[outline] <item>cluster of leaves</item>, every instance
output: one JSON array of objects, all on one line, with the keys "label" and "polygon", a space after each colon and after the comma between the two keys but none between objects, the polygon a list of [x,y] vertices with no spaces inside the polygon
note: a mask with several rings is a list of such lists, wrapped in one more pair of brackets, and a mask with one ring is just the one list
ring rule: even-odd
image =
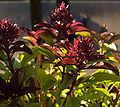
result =
[{"label": "cluster of leaves", "polygon": [[[101,33],[97,33],[88,29],[81,23],[76,21],[72,16],[63,2],[59,7],[52,11],[50,17],[50,21],[46,23],[42,23],[35,25],[35,30],[30,30],[26,28],[19,28],[17,24],[10,22],[10,20],[4,19],[0,21],[0,106],[15,107],[38,107],[36,106],[45,107],[109,107],[114,107],[119,104],[120,94],[119,90],[120,86],[119,67],[120,60],[119,51],[118,52],[115,45],[113,42],[118,39],[119,39],[119,35],[109,33],[105,27]],[[23,30],[28,36],[24,36],[22,40],[17,39],[20,35]],[[91,74],[91,70],[93,73]]]}]

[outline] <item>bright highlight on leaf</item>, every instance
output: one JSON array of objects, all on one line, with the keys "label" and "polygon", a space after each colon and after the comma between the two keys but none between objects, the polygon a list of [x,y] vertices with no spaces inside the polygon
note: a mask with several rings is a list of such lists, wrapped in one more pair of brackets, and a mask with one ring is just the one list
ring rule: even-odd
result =
[{"label": "bright highlight on leaf", "polygon": [[76,32],[75,34],[79,36],[88,37],[92,36],[91,35],[90,32],[86,31],[82,31],[80,32]]}]

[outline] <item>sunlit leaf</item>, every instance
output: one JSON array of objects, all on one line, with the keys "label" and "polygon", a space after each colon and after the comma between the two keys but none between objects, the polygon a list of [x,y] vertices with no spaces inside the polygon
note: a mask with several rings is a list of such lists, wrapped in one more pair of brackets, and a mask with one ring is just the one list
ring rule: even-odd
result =
[{"label": "sunlit leaf", "polygon": [[102,88],[93,88],[96,90],[100,92],[109,97],[110,97],[110,94],[106,89]]},{"label": "sunlit leaf", "polygon": [[119,76],[116,76],[116,75],[104,72],[97,72],[99,73],[94,73],[94,74],[89,76],[87,79],[83,80],[84,81],[88,82],[93,84],[97,82],[106,82],[104,81],[111,82],[120,82],[120,80]]},{"label": "sunlit leaf", "polygon": [[44,70],[39,68],[38,70],[37,68],[37,76],[38,78],[41,82],[42,88],[45,92],[49,90],[56,82],[56,79],[52,76],[48,74],[46,74]]},{"label": "sunlit leaf", "polygon": [[28,41],[31,41],[29,42],[36,46],[38,45],[37,42],[37,41],[34,37],[30,36],[25,36],[22,38]]},{"label": "sunlit leaf", "polygon": [[91,35],[90,32],[84,31],[80,31],[82,32],[76,32],[75,34],[79,36],[88,37],[92,36]]},{"label": "sunlit leaf", "polygon": [[38,54],[36,55],[40,54],[43,55],[47,57],[52,61],[54,60],[54,56],[53,53],[49,50],[43,47],[37,46],[35,47],[33,47],[32,50],[33,54]]},{"label": "sunlit leaf", "polygon": [[45,56],[51,60],[49,61],[53,61],[55,58],[54,54],[49,50],[43,47],[38,46],[34,46],[33,48],[32,46],[32,54],[28,55],[30,54],[25,54],[21,63],[22,63],[23,67],[25,65],[30,61],[35,58],[39,55],[41,55]]}]

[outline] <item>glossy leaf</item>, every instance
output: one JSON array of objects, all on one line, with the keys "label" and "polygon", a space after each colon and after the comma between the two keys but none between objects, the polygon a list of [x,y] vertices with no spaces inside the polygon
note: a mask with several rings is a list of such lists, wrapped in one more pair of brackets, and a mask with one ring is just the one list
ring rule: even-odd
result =
[{"label": "glossy leaf", "polygon": [[31,66],[26,66],[20,69],[20,70],[22,73],[20,78],[20,82],[25,81],[26,81],[31,77],[33,76],[35,72],[35,68],[34,68]]},{"label": "glossy leaf", "polygon": [[111,43],[115,41],[120,39],[120,34],[115,34],[117,35],[114,35],[106,42]]},{"label": "glossy leaf", "polygon": [[79,22],[74,22],[76,23],[71,24],[71,29],[76,32],[84,31],[88,31],[90,30],[86,28],[83,24]]},{"label": "glossy leaf", "polygon": [[44,70],[39,68],[38,70],[37,68],[37,74],[38,78],[41,82],[42,86],[42,88],[45,92],[49,90],[56,82],[56,79],[52,76],[48,74],[46,74]]},{"label": "glossy leaf", "polygon": [[61,66],[62,65],[63,66],[68,65],[72,65],[76,64],[75,59],[73,58],[64,58],[54,66]]},{"label": "glossy leaf", "polygon": [[6,72],[6,65],[4,63],[0,62],[0,70],[5,70]]},{"label": "glossy leaf", "polygon": [[34,37],[30,36],[25,36],[22,38],[28,41],[34,45],[37,46],[37,44],[38,46],[37,41]]},{"label": "glossy leaf", "polygon": [[21,68],[21,63],[19,59],[15,58],[14,57],[13,63],[13,67],[18,69]]},{"label": "glossy leaf", "polygon": [[50,30],[40,30],[36,31],[36,32],[34,36],[36,39],[40,37],[42,39],[47,43],[51,45],[55,44],[54,43],[53,39],[54,35]]},{"label": "glossy leaf", "polygon": [[40,23],[38,24],[37,24],[33,27],[38,27],[39,29],[43,27],[49,28],[53,28],[52,27],[50,24],[46,23]]},{"label": "glossy leaf", "polygon": [[7,56],[4,51],[0,50],[0,60],[5,61],[7,61]]},{"label": "glossy leaf", "polygon": [[75,34],[79,36],[88,37],[92,36],[91,35],[90,32],[84,31],[80,31],[82,32],[76,32]]},{"label": "glossy leaf", "polygon": [[100,92],[109,97],[110,97],[110,94],[106,89],[102,88],[96,88],[94,89]]},{"label": "glossy leaf", "polygon": [[35,58],[39,55],[41,55],[45,56],[51,60],[49,61],[53,61],[55,57],[54,56],[52,52],[47,49],[43,47],[38,46],[34,46],[33,48],[32,46],[32,54],[31,55],[27,54],[24,55],[22,62],[21,62],[23,66],[25,65],[30,61]]},{"label": "glossy leaf", "polygon": [[31,49],[27,46],[26,46],[24,41],[17,41],[13,43],[12,44],[12,45],[10,49],[13,53],[18,51],[22,51],[26,52],[30,54],[32,54],[32,53]]},{"label": "glossy leaf", "polygon": [[106,62],[100,62],[96,63],[87,67],[86,69],[106,69],[114,71],[112,72],[115,73],[117,75],[119,75],[119,71],[117,67],[116,66]]},{"label": "glossy leaf", "polygon": [[64,76],[63,80],[59,85],[57,91],[58,93],[62,93],[60,92],[63,91],[63,90],[68,88],[71,83],[73,82],[74,78],[75,77],[71,75],[73,74],[64,74]]},{"label": "glossy leaf", "polygon": [[87,78],[88,79],[82,80],[93,84],[99,82],[101,82],[101,83],[106,81],[109,82],[120,82],[120,80],[119,76],[116,76],[116,75],[104,72],[97,72],[99,73],[95,73]]},{"label": "glossy leaf", "polygon": [[5,80],[10,80],[8,79],[12,76],[11,72],[10,72],[7,70],[6,70],[2,73],[0,73],[0,77]]}]

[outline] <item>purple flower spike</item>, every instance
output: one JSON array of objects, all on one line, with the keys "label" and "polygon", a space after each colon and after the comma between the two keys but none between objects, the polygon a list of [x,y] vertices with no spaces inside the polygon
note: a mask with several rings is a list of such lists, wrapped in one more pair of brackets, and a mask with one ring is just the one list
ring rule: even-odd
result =
[{"label": "purple flower spike", "polygon": [[72,16],[68,10],[68,6],[65,6],[65,4],[63,1],[60,6],[57,8],[53,10],[52,9],[52,14],[50,16],[50,23],[58,32],[59,33],[61,34],[59,35],[64,35],[65,36],[66,35],[69,28],[71,24],[75,21]]},{"label": "purple flower spike", "polygon": [[7,19],[3,19],[1,20],[0,21],[0,45],[7,46],[9,46],[20,34],[20,30],[17,24],[9,22],[11,21]]}]

